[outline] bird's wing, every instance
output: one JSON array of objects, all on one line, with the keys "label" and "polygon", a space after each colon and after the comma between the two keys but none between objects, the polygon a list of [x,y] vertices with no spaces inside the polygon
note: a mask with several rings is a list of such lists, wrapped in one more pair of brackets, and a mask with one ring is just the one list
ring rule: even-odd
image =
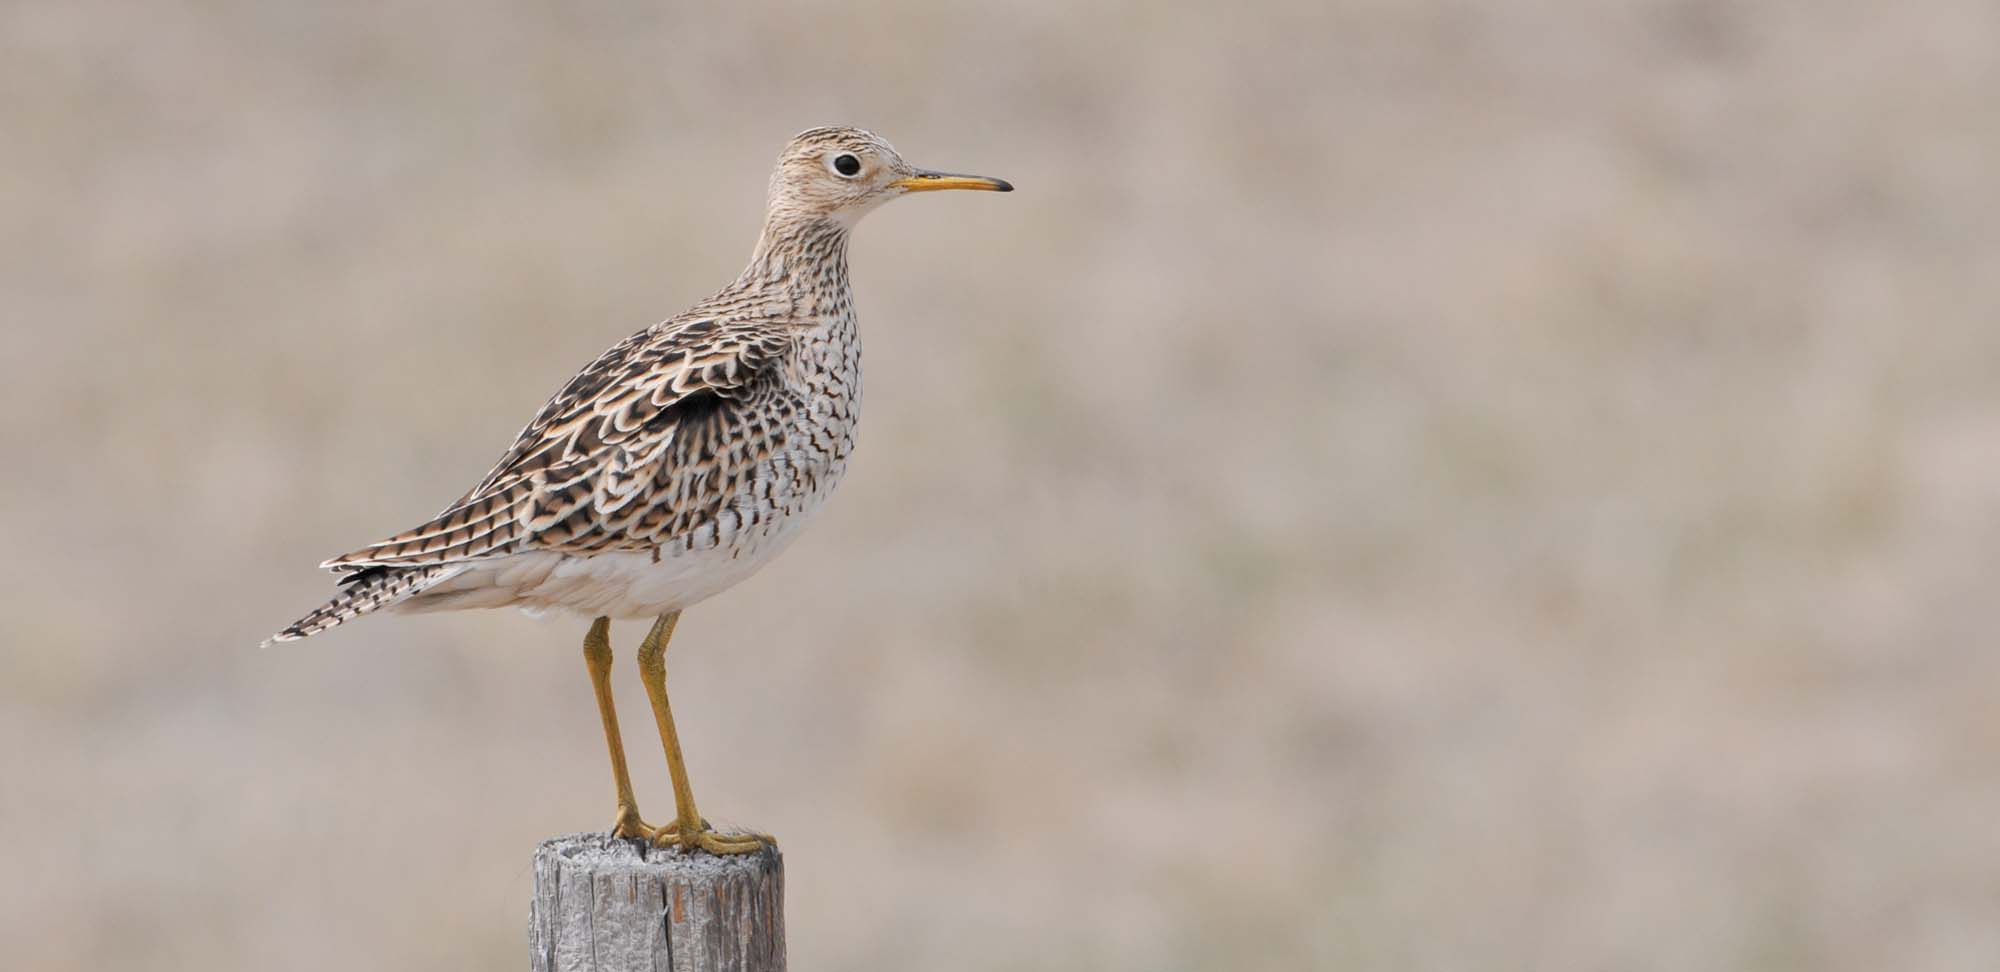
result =
[{"label": "bird's wing", "polygon": [[758,463],[768,458],[801,403],[785,386],[782,363],[793,338],[782,323],[698,318],[673,321],[635,334],[591,362],[549,400],[479,485],[428,523],[321,565],[345,573],[369,567],[434,565],[531,550],[583,553],[651,549],[711,522]]}]

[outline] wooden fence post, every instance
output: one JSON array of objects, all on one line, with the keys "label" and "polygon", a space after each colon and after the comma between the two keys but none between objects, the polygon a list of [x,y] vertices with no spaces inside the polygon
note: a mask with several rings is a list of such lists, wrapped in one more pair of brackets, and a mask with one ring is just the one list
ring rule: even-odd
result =
[{"label": "wooden fence post", "polygon": [[723,857],[702,853],[687,854],[600,834],[577,834],[548,839],[538,847],[534,860],[534,887],[529,934],[533,972],[785,972],[782,860],[777,850]]}]

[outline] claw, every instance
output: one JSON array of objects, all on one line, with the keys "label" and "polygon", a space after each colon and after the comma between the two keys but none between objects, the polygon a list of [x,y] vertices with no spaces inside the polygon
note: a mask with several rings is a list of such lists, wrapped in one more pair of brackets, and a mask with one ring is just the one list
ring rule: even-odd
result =
[{"label": "claw", "polygon": [[625,805],[620,807],[610,831],[613,836],[624,839],[651,840],[659,833],[660,829],[647,824],[640,818],[635,806]]},{"label": "claw", "polygon": [[725,834],[710,828],[705,820],[692,837],[685,835],[678,824],[656,829],[651,839],[655,846],[686,851],[700,850],[717,855],[733,855],[760,851],[768,847],[776,847],[776,839],[760,834]]}]

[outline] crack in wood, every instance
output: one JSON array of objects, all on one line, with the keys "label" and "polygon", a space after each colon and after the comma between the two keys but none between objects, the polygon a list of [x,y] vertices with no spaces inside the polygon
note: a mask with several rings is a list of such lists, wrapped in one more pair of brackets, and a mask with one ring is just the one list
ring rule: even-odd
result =
[{"label": "crack in wood", "polygon": [[667,850],[652,854],[645,844],[599,834],[579,834],[546,840],[536,851],[530,928],[531,966],[537,972],[783,972],[785,965],[782,858],[777,851],[727,857]]}]

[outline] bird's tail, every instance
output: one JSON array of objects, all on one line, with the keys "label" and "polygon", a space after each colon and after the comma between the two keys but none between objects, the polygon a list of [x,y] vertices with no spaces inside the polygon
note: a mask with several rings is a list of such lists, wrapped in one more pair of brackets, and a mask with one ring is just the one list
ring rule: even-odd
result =
[{"label": "bird's tail", "polygon": [[274,643],[303,639],[416,593],[459,572],[462,566],[445,564],[417,567],[376,566],[362,569],[340,579],[340,592],[331,600],[275,634],[262,644],[266,648]]}]

